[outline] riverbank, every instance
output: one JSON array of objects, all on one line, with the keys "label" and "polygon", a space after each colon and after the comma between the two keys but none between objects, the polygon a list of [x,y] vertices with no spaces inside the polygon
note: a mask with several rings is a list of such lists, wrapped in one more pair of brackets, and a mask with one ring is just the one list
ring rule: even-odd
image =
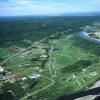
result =
[{"label": "riverbank", "polygon": [[88,37],[93,39],[97,41],[100,41],[100,39],[96,39],[91,37],[87,34],[90,34],[85,32],[83,34]]},{"label": "riverbank", "polygon": [[95,42],[100,43],[100,39],[96,39],[89,36],[86,32],[86,30],[89,30],[91,28],[85,28],[85,29],[79,32],[79,36],[88,40]]}]

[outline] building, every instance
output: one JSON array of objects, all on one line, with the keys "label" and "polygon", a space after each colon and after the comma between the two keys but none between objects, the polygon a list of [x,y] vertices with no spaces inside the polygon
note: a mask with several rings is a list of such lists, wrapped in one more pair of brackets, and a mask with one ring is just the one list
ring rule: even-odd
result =
[{"label": "building", "polygon": [[41,75],[37,74],[33,74],[29,76],[28,77],[32,79],[34,78],[37,78]]},{"label": "building", "polygon": [[25,77],[24,77],[20,79],[24,80],[23,81],[28,79]]},{"label": "building", "polygon": [[12,74],[14,75],[8,76],[7,77],[7,78],[5,82],[15,83],[16,79],[15,80],[16,76],[17,75]]},{"label": "building", "polygon": [[1,65],[0,68],[0,72],[2,73],[4,71],[4,67],[3,69]]}]

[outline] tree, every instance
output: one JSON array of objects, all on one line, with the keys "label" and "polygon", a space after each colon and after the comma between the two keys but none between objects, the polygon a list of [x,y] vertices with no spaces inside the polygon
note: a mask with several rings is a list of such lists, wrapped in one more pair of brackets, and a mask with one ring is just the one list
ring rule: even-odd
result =
[{"label": "tree", "polygon": [[[24,92],[23,88],[18,84],[14,83],[10,83],[8,82],[4,84],[1,88],[3,90],[4,98],[12,98],[17,100],[18,99],[23,96],[23,92]],[[5,99],[8,100],[10,99]]]}]

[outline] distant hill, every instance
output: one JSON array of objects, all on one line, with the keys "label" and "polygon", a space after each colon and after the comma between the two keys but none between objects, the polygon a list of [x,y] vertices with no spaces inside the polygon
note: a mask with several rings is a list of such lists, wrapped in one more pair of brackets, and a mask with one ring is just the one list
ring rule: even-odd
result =
[{"label": "distant hill", "polygon": [[56,16],[100,16],[100,11],[95,11],[97,12],[78,12],[68,13],[64,13],[53,15]]}]

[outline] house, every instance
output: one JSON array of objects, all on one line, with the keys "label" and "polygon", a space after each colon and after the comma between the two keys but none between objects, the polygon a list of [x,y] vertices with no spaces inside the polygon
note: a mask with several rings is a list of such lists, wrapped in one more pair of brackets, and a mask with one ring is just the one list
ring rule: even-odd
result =
[{"label": "house", "polygon": [[37,78],[41,75],[37,74],[33,74],[29,76],[28,77],[32,79],[34,78]]},{"label": "house", "polygon": [[41,55],[40,57],[44,57],[44,58],[48,56],[44,55]]},{"label": "house", "polygon": [[28,79],[25,77],[24,77],[20,79],[24,80],[23,81]]},{"label": "house", "polygon": [[1,65],[0,68],[0,72],[2,73],[4,71],[4,67],[3,69]]},{"label": "house", "polygon": [[14,75],[8,76],[7,77],[7,78],[5,82],[15,83],[16,79],[15,80],[16,75],[12,74]]}]

